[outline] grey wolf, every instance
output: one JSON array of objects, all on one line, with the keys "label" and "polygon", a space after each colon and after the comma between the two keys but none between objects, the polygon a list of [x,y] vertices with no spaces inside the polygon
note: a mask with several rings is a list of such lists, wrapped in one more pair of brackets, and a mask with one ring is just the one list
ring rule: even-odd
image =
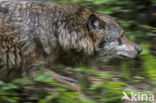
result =
[{"label": "grey wolf", "polygon": [[[55,66],[61,64],[69,66],[77,66],[81,64],[85,61],[93,59],[97,57],[104,58],[110,58],[114,57],[121,58],[134,58],[141,52],[141,48],[137,45],[126,38],[123,28],[117,23],[115,19],[107,15],[98,13],[85,7],[78,4],[67,4],[63,5],[55,3],[49,2],[45,2],[33,0],[1,0],[0,3],[0,75],[2,79],[6,80],[10,80],[14,78],[22,77],[24,76],[32,78],[35,76],[35,72],[40,68],[46,68],[47,72],[52,70]],[[58,76],[56,73],[51,72],[53,75]]]}]

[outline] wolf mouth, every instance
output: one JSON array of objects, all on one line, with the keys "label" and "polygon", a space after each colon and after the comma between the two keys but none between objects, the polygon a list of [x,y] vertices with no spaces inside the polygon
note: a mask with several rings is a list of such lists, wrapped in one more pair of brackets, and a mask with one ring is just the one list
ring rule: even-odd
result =
[{"label": "wolf mouth", "polygon": [[128,59],[132,58],[132,57],[125,55],[120,54],[120,56],[119,54],[120,58]]}]

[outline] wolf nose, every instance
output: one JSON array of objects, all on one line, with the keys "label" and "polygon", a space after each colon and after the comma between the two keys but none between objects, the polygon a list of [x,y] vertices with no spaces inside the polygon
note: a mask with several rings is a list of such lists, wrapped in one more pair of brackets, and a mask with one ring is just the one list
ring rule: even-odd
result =
[{"label": "wolf nose", "polygon": [[142,50],[139,45],[136,45],[136,48],[139,55],[142,51]]}]

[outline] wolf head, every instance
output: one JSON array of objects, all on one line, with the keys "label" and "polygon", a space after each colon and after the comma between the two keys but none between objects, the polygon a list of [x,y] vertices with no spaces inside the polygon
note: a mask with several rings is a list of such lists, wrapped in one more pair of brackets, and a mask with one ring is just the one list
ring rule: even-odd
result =
[{"label": "wolf head", "polygon": [[98,41],[96,48],[96,52],[101,56],[99,57],[110,58],[114,57],[121,58],[135,58],[140,52],[141,54],[142,49],[136,44],[132,42],[128,39],[126,37],[123,28],[111,17],[107,15],[105,15],[91,14],[88,20],[88,29],[91,34],[92,35],[96,36],[100,35],[104,35],[103,36],[99,43]]}]

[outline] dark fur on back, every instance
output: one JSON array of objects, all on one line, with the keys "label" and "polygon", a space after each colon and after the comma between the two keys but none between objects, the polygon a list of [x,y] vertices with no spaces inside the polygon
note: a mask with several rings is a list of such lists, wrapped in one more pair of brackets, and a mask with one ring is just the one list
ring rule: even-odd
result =
[{"label": "dark fur on back", "polygon": [[84,7],[77,5],[62,5],[54,3],[36,1],[14,0],[5,0],[0,2],[0,22],[1,20],[0,27],[0,42],[2,43],[0,52],[1,56],[0,57],[1,65],[0,72],[5,75],[10,76],[9,71],[17,71],[14,69],[22,69],[28,73],[33,67],[38,68],[43,65],[49,67],[50,67],[49,63],[50,64],[62,63],[68,65],[73,65],[78,64],[88,58],[94,51],[94,43],[88,34],[87,26],[87,20],[91,12],[91,11]]}]

